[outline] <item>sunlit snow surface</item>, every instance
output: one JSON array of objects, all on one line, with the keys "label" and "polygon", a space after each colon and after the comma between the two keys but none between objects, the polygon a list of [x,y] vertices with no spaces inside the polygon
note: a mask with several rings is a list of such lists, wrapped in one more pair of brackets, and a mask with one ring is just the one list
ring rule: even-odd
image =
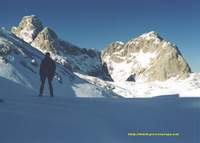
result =
[{"label": "sunlit snow surface", "polygon": [[126,98],[148,98],[156,96],[166,95],[170,95],[179,94],[180,97],[200,97],[200,73],[193,73],[187,78],[183,80],[171,79],[161,82],[162,81],[146,82],[110,82],[101,80],[95,77],[86,76],[81,74],[76,73],[80,78],[84,79],[93,84],[106,88],[108,88],[119,95]]},{"label": "sunlit snow surface", "polygon": [[[149,68],[151,63],[153,59],[156,59],[158,54],[154,52],[155,53],[145,53],[141,50],[140,52],[131,54],[129,58],[131,60],[135,60],[134,64],[133,62],[131,62],[127,63],[126,61],[120,62],[117,63],[110,60],[109,59],[111,57],[107,57],[108,59],[106,60],[109,60],[109,64],[112,65],[113,69],[111,75],[111,76],[114,80],[115,81],[125,81],[129,77],[132,72],[132,69],[143,68]],[[140,80],[139,78],[138,80]]]}]

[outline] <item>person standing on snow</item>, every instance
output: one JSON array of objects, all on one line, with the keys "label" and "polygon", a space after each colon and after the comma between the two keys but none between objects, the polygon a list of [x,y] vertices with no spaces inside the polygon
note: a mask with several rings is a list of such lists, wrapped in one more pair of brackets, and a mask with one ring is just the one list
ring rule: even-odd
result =
[{"label": "person standing on snow", "polygon": [[53,92],[52,81],[54,77],[56,68],[56,65],[52,58],[51,59],[50,54],[48,51],[45,55],[45,57],[42,61],[40,65],[40,79],[41,83],[39,96],[43,96],[43,92],[44,88],[45,80],[48,79],[49,89],[51,98],[52,96],[53,98]]}]

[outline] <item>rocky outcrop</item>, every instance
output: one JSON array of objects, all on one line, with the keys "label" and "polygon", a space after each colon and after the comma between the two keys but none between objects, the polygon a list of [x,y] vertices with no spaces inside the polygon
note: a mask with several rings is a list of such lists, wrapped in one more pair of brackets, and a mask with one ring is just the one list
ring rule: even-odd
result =
[{"label": "rocky outcrop", "polygon": [[109,81],[113,81],[113,80],[109,73],[108,68],[106,63],[103,63],[102,68],[102,76],[104,77],[101,77],[105,80]]},{"label": "rocky outcrop", "polygon": [[11,32],[23,40],[39,50],[44,53],[46,52],[50,52],[55,60],[60,63],[64,65],[64,67],[66,67],[76,72],[78,72],[94,76],[99,76],[102,74],[101,71],[102,67],[100,59],[100,53],[97,51],[93,49],[89,49],[81,48],[63,40],[59,38],[55,32],[51,29],[48,27],[43,27],[42,23],[36,16],[32,15],[31,16],[27,16],[23,17],[18,27],[12,27]]},{"label": "rocky outcrop", "polygon": [[134,74],[135,81],[156,81],[154,80],[163,81],[172,78],[184,78],[188,76],[191,71],[189,66],[176,46],[165,40],[156,32],[150,32],[142,35],[137,38],[131,40],[126,43],[119,42],[113,43],[107,48],[103,51],[101,56],[102,58],[102,62],[107,64],[109,72],[112,78],[116,81],[124,81],[128,79]]},{"label": "rocky outcrop", "polygon": [[56,54],[58,54],[58,50],[57,50],[59,47],[60,46],[57,35],[56,34],[54,31],[47,27],[46,27],[39,33],[38,34],[31,44],[34,48],[35,47],[44,52],[48,51],[49,52]]},{"label": "rocky outcrop", "polygon": [[43,28],[42,22],[39,20],[37,16],[33,15],[29,16],[24,16],[18,26],[19,27],[13,27],[11,28],[11,32],[17,36],[18,37],[24,40],[25,42],[30,43],[34,40],[37,35]]},{"label": "rocky outcrop", "polygon": [[135,75],[130,75],[126,81],[128,81],[135,82]]}]

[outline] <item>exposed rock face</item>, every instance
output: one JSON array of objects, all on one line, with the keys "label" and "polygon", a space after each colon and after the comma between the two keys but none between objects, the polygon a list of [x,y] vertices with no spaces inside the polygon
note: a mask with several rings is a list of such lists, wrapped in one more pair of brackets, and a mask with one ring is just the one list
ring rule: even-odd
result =
[{"label": "exposed rock face", "polygon": [[102,68],[102,72],[103,78],[104,80],[113,81],[113,80],[109,73],[108,68],[106,64],[107,63],[103,63]]},{"label": "exposed rock face", "polygon": [[34,40],[37,35],[43,28],[42,22],[34,15],[30,15],[32,16],[24,16],[19,24],[19,26],[17,27],[12,27],[11,32],[15,34],[18,37],[24,40],[25,42],[30,43]]},{"label": "exposed rock face", "polygon": [[55,60],[60,63],[64,65],[65,67],[70,69],[74,71],[95,76],[99,76],[102,74],[101,71],[102,67],[100,57],[100,53],[97,51],[92,49],[88,49],[80,48],[70,43],[60,39],[53,30],[47,27],[43,27],[42,23],[41,22],[36,16],[32,15],[33,16],[27,16],[23,17],[18,27],[12,27],[11,32],[17,36],[30,44],[44,53],[46,52],[50,52]]},{"label": "exposed rock face", "polygon": [[37,48],[40,49],[40,50],[45,52],[46,51],[57,54],[58,50],[57,52],[57,47],[58,49],[60,45],[59,44],[58,38],[55,32],[49,28],[47,27],[46,27],[39,33],[38,34],[36,38],[35,38],[31,44],[32,46]]},{"label": "exposed rock face", "polygon": [[135,75],[130,75],[126,81],[130,81],[135,82]]},{"label": "exposed rock face", "polygon": [[[106,79],[117,81],[123,81],[130,80],[131,75],[134,75],[134,79],[131,78],[131,81],[150,81],[159,80],[163,81],[173,77],[180,78],[187,77],[191,70],[176,46],[165,40],[155,32],[146,33],[142,35],[137,38],[131,40],[126,43],[118,42],[113,43],[101,53],[93,49],[88,49],[80,48],[68,42],[61,40],[51,28],[43,27],[42,23],[36,16],[32,15],[23,17],[18,27],[13,27],[11,30],[16,36],[27,42],[44,53],[48,52],[52,53],[53,58],[58,62],[64,65],[65,67],[77,72],[94,76],[100,76]],[[9,53],[9,49],[7,47],[3,47],[0,54],[4,54]]]},{"label": "exposed rock face", "polygon": [[131,75],[135,75],[135,81],[154,81],[156,80],[163,81],[173,77],[178,78],[184,78],[188,76],[191,71],[189,66],[184,59],[177,47],[169,42],[168,42],[161,37],[155,32],[150,32],[142,35],[135,39],[131,40],[126,43],[119,42],[113,43],[107,48],[102,52],[102,62],[107,64],[109,72],[112,78],[116,81],[126,81]]}]

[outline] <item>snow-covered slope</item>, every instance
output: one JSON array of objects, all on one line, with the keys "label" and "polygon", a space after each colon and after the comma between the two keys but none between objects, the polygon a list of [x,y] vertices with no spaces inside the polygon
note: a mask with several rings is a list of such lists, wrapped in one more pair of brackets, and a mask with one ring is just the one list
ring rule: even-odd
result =
[{"label": "snow-covered slope", "polygon": [[172,78],[166,81],[162,81],[142,82],[135,82],[129,81],[113,82],[105,81],[98,78],[80,74],[76,72],[76,75],[85,80],[86,80],[92,84],[97,85],[103,88],[113,92],[119,95],[120,96],[127,98],[149,98],[158,96],[171,95],[179,95],[179,97],[200,97],[200,73],[194,73],[190,74],[188,78],[184,79],[179,79],[179,80]]},{"label": "snow-covered slope", "polygon": [[[103,98],[99,99],[93,98],[67,98],[67,96],[57,96],[53,98],[46,98],[34,97],[30,91],[26,90],[21,90],[23,88],[7,80],[0,78],[1,91],[0,98],[0,142],[3,143],[79,143],[130,143],[134,142],[141,143],[199,143],[199,114],[200,108],[199,99],[190,99],[190,100],[175,98],[164,99],[160,98],[144,99],[113,99]],[[166,137],[160,136],[142,137],[128,136],[128,133],[139,133],[179,133],[179,136],[174,136]],[[13,90],[6,91],[8,85]]]},{"label": "snow-covered slope", "polygon": [[[39,65],[41,61],[44,56],[40,51],[30,46],[29,44],[18,38],[10,32],[0,28],[0,77],[2,77],[18,84],[32,91],[34,95],[38,95],[39,86],[40,86],[39,76],[38,71],[39,73]],[[57,63],[57,67],[56,74],[54,82],[54,91],[56,96],[80,97],[111,97],[115,94],[100,87],[91,84],[84,80],[82,80],[71,72],[69,68]],[[9,91],[9,85],[7,89]],[[48,94],[46,89],[46,94]]]}]

